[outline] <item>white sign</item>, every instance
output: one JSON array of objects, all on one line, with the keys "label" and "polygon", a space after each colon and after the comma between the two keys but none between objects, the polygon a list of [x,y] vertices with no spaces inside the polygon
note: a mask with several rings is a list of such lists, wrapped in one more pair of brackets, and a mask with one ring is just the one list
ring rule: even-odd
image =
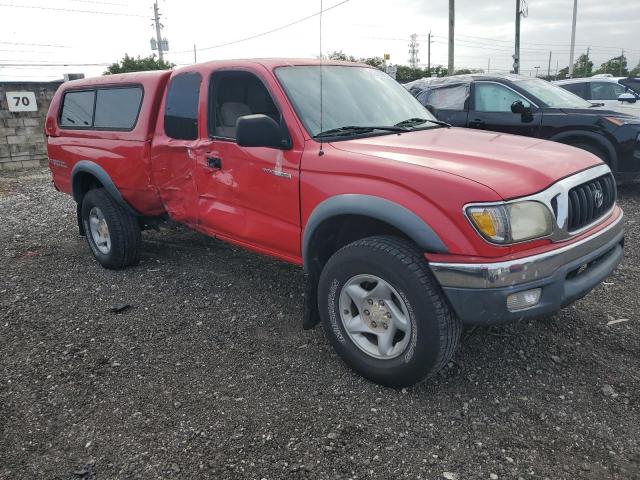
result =
[{"label": "white sign", "polygon": [[27,91],[17,92],[8,92],[5,93],[9,111],[14,112],[38,111],[35,93]]}]

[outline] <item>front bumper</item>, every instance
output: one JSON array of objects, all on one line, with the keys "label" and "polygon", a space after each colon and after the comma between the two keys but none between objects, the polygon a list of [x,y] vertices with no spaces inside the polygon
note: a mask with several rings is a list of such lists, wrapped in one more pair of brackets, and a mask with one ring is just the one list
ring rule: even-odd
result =
[{"label": "front bumper", "polygon": [[[623,254],[624,230],[621,212],[619,217],[609,225],[595,234],[572,244],[542,254],[504,262],[476,264],[448,263],[430,263],[431,268],[454,310],[463,323],[473,325],[485,325],[552,314],[561,308],[584,296],[607,277],[621,261]],[[510,311],[507,307],[507,297],[512,294],[541,287],[540,301],[533,306],[524,310]]]}]

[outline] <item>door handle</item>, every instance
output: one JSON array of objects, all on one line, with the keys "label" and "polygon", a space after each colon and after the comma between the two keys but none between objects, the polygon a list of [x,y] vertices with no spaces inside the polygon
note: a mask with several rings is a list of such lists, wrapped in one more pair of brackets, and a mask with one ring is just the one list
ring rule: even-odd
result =
[{"label": "door handle", "polygon": [[221,159],[217,157],[207,157],[207,166],[212,169],[218,170],[221,169]]}]

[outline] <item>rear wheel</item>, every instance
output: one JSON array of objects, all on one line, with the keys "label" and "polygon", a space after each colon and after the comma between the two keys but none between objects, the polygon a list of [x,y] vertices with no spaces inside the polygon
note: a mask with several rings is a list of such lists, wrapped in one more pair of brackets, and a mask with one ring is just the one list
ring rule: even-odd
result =
[{"label": "rear wheel", "polygon": [[141,233],[139,224],[136,218],[113,200],[104,188],[90,190],[83,198],[81,212],[81,216],[87,242],[96,260],[103,266],[110,269],[117,269],[136,264],[140,261],[141,243]]},{"label": "rear wheel", "polygon": [[419,249],[412,243],[396,237],[379,236],[360,240],[346,246],[331,257],[322,272],[319,285],[319,309],[328,336],[335,350],[348,365],[364,377],[387,386],[400,387],[412,385],[437,372],[449,361],[455,350],[460,334],[460,323],[450,310]]}]

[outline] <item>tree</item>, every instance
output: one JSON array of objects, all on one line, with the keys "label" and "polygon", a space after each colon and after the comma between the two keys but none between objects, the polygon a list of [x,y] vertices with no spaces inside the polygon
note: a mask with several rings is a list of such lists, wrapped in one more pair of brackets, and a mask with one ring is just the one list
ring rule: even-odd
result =
[{"label": "tree", "polygon": [[638,64],[632,71],[629,72],[629,76],[636,77],[640,76],[640,60]]},{"label": "tree", "polygon": [[593,62],[591,62],[586,54],[581,54],[578,58],[574,65],[574,71],[573,76],[576,78],[582,78],[591,76],[593,72]]},{"label": "tree", "polygon": [[139,55],[137,58],[131,57],[127,54],[125,54],[122,60],[109,66],[104,73],[105,75],[122,73],[170,69],[176,65],[169,62],[157,60],[155,54],[142,58]]},{"label": "tree", "polygon": [[555,79],[560,80],[569,78],[569,67],[567,66],[558,71],[558,73]]},{"label": "tree", "polygon": [[621,76],[626,76],[630,73],[627,69],[627,60],[626,56],[620,55],[622,56],[615,57],[602,64],[600,68],[594,73],[599,74],[610,74],[616,76],[623,75]]}]

